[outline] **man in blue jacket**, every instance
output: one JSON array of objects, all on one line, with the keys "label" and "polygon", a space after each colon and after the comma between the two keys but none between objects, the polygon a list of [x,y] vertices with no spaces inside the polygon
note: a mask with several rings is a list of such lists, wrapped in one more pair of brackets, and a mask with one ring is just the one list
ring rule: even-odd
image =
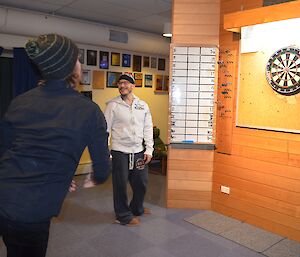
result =
[{"label": "man in blue jacket", "polygon": [[51,218],[58,215],[65,197],[70,186],[74,189],[74,184],[71,186],[72,178],[84,149],[87,145],[93,162],[93,173],[90,181],[86,181],[85,186],[103,183],[109,175],[109,154],[107,140],[108,136],[105,118],[99,107],[89,99],[73,89],[80,79],[81,75],[81,68],[78,58],[78,47],[67,37],[55,34],[41,35],[36,40],[30,41],[26,44],[26,50],[29,57],[39,69],[44,80],[39,82],[39,86],[15,98],[12,102],[0,125],[0,233],[7,248],[8,256],[13,257],[45,257],[47,246],[50,222]]}]

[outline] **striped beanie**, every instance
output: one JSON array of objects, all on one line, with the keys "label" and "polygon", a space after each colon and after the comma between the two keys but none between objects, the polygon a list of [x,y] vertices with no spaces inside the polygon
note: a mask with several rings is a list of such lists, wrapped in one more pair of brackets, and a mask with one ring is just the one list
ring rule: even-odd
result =
[{"label": "striped beanie", "polygon": [[130,82],[131,84],[135,84],[135,80],[131,74],[125,73],[123,74],[119,77],[118,82],[121,80],[126,80]]},{"label": "striped beanie", "polygon": [[43,78],[46,79],[64,79],[71,75],[73,71],[78,58],[78,49],[74,42],[73,42],[68,38],[64,36],[56,34],[47,34],[45,35],[40,35],[37,39],[29,41],[25,46],[27,54],[34,64],[36,64],[40,71]]}]

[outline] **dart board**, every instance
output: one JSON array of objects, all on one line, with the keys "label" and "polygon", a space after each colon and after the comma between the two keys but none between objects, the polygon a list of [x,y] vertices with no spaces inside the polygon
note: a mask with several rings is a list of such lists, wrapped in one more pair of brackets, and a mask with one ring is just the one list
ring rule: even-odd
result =
[{"label": "dart board", "polygon": [[268,82],[272,88],[274,90],[280,94],[288,96],[290,95],[294,95],[300,92],[300,49],[293,47],[286,47],[280,49],[273,54],[269,59],[266,68],[266,77]]}]

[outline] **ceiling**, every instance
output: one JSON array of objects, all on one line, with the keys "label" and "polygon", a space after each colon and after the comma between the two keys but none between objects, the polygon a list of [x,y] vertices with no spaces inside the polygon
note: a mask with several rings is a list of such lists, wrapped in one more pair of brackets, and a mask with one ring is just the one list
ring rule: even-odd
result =
[{"label": "ceiling", "polygon": [[48,14],[79,19],[94,22],[137,30],[161,35],[163,31],[163,25],[167,22],[171,22],[171,18],[172,0],[0,0],[0,6],[5,7],[10,7],[36,11]]}]

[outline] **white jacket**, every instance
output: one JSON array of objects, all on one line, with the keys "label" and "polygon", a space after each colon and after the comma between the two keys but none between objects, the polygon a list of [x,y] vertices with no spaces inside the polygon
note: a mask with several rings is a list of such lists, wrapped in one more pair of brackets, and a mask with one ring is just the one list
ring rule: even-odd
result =
[{"label": "white jacket", "polygon": [[145,144],[146,149],[145,153],[152,156],[153,148],[153,127],[151,114],[148,106],[145,102],[134,96],[133,102],[131,106],[126,103],[120,96],[118,96],[107,102],[107,106],[104,114],[107,122],[107,130],[111,135],[112,150],[120,151],[126,153],[136,153],[140,152],[144,150],[143,143],[143,139]]}]

